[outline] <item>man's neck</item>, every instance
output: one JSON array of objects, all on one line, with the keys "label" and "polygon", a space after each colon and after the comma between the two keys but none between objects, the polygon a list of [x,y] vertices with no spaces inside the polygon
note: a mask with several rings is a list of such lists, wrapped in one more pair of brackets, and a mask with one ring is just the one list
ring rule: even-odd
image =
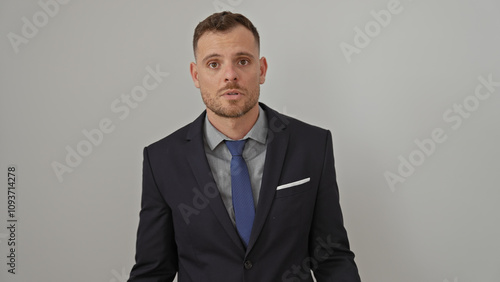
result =
[{"label": "man's neck", "polygon": [[207,108],[207,117],[210,123],[219,131],[228,137],[234,140],[240,140],[250,131],[257,120],[259,115],[259,105],[257,104],[248,112],[242,116],[237,118],[232,118],[222,117],[217,115],[213,112]]}]

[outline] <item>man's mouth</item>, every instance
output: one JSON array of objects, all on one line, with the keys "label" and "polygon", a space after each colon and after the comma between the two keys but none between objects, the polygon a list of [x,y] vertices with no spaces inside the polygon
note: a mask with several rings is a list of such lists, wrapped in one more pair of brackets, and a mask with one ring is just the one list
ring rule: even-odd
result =
[{"label": "man's mouth", "polygon": [[237,91],[239,90],[234,89],[230,89],[226,91],[222,94],[225,95],[230,96],[234,96],[241,95],[241,92]]}]

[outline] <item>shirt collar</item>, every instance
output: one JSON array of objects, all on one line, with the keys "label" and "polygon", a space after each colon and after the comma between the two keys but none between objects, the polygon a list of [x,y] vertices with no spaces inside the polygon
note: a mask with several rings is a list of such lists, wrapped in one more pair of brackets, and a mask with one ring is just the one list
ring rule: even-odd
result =
[{"label": "shirt collar", "polygon": [[[245,139],[249,138],[266,145],[267,131],[268,131],[267,124],[267,118],[264,110],[259,106],[259,115],[257,121],[248,133],[241,139]],[[218,130],[211,124],[205,115],[204,130],[204,136],[207,143],[210,149],[213,150],[222,142],[225,140],[233,140],[226,136]]]}]

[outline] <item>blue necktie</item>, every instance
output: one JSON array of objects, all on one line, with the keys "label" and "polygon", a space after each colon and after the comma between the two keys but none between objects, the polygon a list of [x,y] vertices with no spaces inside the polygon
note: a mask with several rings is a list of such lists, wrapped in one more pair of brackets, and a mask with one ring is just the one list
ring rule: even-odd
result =
[{"label": "blue necktie", "polygon": [[232,141],[226,140],[225,142],[232,156],[230,167],[231,176],[232,198],[235,215],[236,227],[240,236],[247,246],[249,241],[255,215],[254,201],[248,169],[245,161],[242,156],[243,149],[245,145],[246,140]]}]

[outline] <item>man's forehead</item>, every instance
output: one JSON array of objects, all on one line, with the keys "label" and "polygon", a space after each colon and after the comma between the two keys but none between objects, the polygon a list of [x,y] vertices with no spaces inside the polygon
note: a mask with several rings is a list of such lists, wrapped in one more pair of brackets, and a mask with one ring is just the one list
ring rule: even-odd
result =
[{"label": "man's forehead", "polygon": [[[258,45],[252,32],[243,26],[240,25],[225,31],[207,31],[201,35],[197,43],[196,53],[219,53],[228,49],[235,48],[234,53],[243,52],[251,53],[256,52],[258,53]],[[203,54],[196,54],[201,55]]]},{"label": "man's forehead", "polygon": [[211,31],[207,31],[200,36],[198,43],[199,48],[200,42],[205,43],[208,41],[215,41],[213,42],[235,40],[249,42],[256,43],[255,37],[252,32],[243,26],[239,25],[228,30],[222,31],[216,31],[218,30]]}]

